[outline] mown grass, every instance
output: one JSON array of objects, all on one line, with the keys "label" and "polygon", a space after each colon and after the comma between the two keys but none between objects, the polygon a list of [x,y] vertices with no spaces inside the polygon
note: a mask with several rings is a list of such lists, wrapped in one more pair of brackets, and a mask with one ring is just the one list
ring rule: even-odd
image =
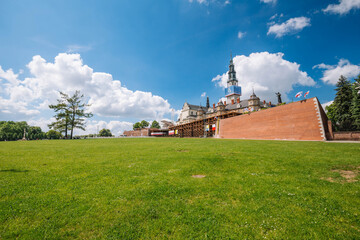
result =
[{"label": "mown grass", "polygon": [[[0,239],[213,239],[360,239],[360,182],[328,182],[327,178],[339,179],[343,178],[334,169],[357,169],[360,165],[360,144],[314,142],[257,141],[205,139],[111,139],[56,141],[0,142]],[[206,178],[191,178],[197,174],[206,175]]]}]

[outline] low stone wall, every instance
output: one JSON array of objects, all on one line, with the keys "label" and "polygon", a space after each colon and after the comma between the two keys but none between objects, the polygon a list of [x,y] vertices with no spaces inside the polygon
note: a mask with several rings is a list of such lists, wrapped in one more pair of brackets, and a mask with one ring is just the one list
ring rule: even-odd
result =
[{"label": "low stone wall", "polygon": [[360,141],[360,132],[333,132],[333,140],[343,140],[356,141]]}]

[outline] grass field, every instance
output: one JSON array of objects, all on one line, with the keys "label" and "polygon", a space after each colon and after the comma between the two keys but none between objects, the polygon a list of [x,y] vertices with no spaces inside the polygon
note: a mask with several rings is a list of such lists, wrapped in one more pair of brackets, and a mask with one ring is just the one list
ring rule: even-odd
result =
[{"label": "grass field", "polygon": [[[228,140],[210,139],[160,139],[113,139],[11,142],[0,142],[0,239],[180,239],[275,239],[360,239],[360,180],[358,175],[360,168],[360,144],[342,143]],[[205,178],[194,178],[193,175],[205,175]]]}]

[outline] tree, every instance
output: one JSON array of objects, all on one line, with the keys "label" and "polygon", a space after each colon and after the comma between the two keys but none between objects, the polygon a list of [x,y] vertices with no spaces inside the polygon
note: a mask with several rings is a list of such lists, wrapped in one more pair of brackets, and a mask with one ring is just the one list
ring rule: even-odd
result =
[{"label": "tree", "polygon": [[160,129],[160,127],[159,123],[155,120],[154,120],[151,125],[151,128],[155,128]]},{"label": "tree", "polygon": [[335,110],[335,106],[334,103],[331,104],[325,107],[326,113],[327,116],[330,121],[331,119],[333,129],[336,130],[337,130],[336,122],[337,122]]},{"label": "tree", "polygon": [[31,135],[31,139],[40,139],[41,137],[41,135],[42,131],[40,127],[38,127],[30,126],[28,133],[30,137]]},{"label": "tree", "polygon": [[356,80],[355,81],[352,86],[352,95],[353,95],[351,104],[350,108],[351,116],[353,123],[353,129],[356,130],[360,130],[360,73]]},{"label": "tree", "polygon": [[77,128],[85,131],[85,119],[83,118],[90,118],[94,115],[93,114],[89,112],[85,112],[85,108],[89,106],[91,106],[90,105],[83,103],[82,100],[84,96],[83,94],[80,94],[80,91],[76,91],[74,95],[71,97],[67,99],[70,116],[71,134],[70,138],[72,139],[73,135],[74,128]]},{"label": "tree", "polygon": [[337,126],[338,130],[342,131],[351,130],[352,124],[352,120],[351,116],[350,107],[352,100],[352,89],[350,81],[348,81],[345,77],[341,75],[337,84],[335,85],[337,86],[336,91],[337,91],[336,96],[334,100],[335,112],[335,121],[336,119],[335,125]]},{"label": "tree", "polygon": [[31,139],[33,138],[33,134],[38,133],[43,133],[40,127],[33,127],[28,125],[27,122],[23,121],[19,122],[9,121],[0,121],[0,141],[16,140],[21,139],[23,138],[24,130],[24,128],[27,134],[27,139]]},{"label": "tree", "polygon": [[48,125],[49,129],[59,130],[60,132],[64,132],[65,137],[67,140],[68,136],[68,130],[70,127],[70,113],[67,104],[67,99],[68,101],[69,97],[67,94],[60,92],[60,99],[57,100],[59,104],[53,105],[49,105],[49,108],[54,110],[56,113],[55,117],[56,121]]},{"label": "tree", "polygon": [[100,129],[99,135],[103,137],[112,137],[112,134],[110,130],[108,129],[102,129],[101,131]]},{"label": "tree", "polygon": [[133,124],[133,130],[135,130],[141,128],[141,123],[139,122],[137,122]]},{"label": "tree", "polygon": [[141,126],[141,128],[145,128],[149,126],[149,122],[145,121],[147,120],[142,120],[140,124]]},{"label": "tree", "polygon": [[50,130],[46,133],[46,137],[49,139],[60,139],[62,136],[60,132],[54,130]]},{"label": "tree", "polygon": [[65,138],[67,138],[68,130],[70,130],[70,138],[73,139],[73,133],[75,128],[85,130],[85,118],[89,118],[93,116],[93,114],[89,112],[85,112],[85,107],[91,106],[82,102],[84,95],[80,94],[80,91],[75,91],[74,95],[70,97],[70,96],[64,93],[60,92],[61,98],[57,100],[59,104],[55,105],[50,105],[48,106],[56,112],[55,118],[57,120],[49,125],[49,128],[53,128],[54,130],[58,130],[65,133]]}]

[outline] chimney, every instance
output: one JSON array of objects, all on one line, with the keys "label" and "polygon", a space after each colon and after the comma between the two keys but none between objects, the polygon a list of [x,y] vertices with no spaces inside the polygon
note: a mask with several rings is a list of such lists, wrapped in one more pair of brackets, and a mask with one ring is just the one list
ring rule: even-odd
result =
[{"label": "chimney", "polygon": [[227,103],[226,102],[225,100],[224,103],[225,107]]},{"label": "chimney", "polygon": [[231,103],[234,104],[234,99],[231,99]]},{"label": "chimney", "polygon": [[237,103],[240,103],[240,98],[237,98]]},{"label": "chimney", "polygon": [[215,103],[213,103],[213,109],[215,109]]}]

